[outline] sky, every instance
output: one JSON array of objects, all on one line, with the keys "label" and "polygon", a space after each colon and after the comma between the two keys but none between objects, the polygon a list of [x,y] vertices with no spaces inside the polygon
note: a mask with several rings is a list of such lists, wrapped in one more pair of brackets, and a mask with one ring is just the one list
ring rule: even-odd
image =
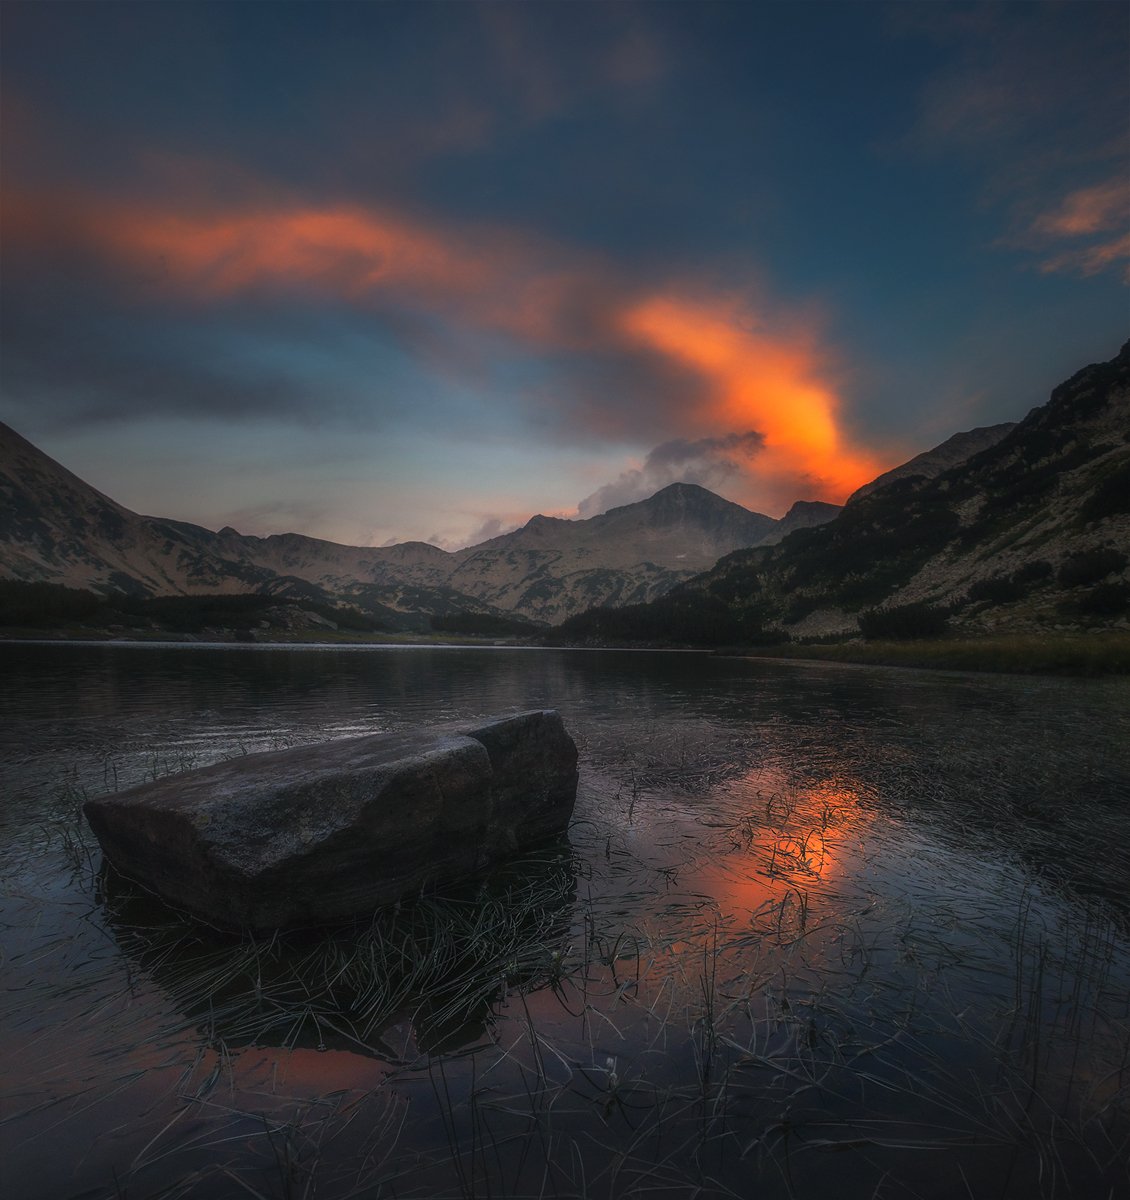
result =
[{"label": "sky", "polygon": [[1020,418],[1079,367],[1113,357],[1130,329],[1130,7],[1120,2],[862,3],[836,2],[378,3],[6,1],[0,9],[0,338],[0,418],[96,487],[136,511],[259,535],[292,531],[361,546],[425,539],[450,550],[515,528],[536,513],[586,518],[679,481],[701,484],[754,510],[780,517],[797,498],[842,502],[857,486],[960,430]]}]

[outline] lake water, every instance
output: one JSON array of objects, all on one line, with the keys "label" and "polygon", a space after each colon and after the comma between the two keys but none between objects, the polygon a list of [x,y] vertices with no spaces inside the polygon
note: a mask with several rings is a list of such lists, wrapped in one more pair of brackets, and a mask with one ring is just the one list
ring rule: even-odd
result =
[{"label": "lake water", "polygon": [[[1130,680],[1068,681],[733,660],[694,654],[451,648],[306,648],[0,644],[0,886],[2,950],[0,1148],[5,1194],[19,1200],[109,1197],[821,1197],[1129,1197],[1130,1181]],[[581,787],[568,842],[546,848],[487,882],[343,929],[245,940],[200,928],[114,879],[76,813],[82,798],[240,753],[537,707],[558,707],[580,748]]]}]

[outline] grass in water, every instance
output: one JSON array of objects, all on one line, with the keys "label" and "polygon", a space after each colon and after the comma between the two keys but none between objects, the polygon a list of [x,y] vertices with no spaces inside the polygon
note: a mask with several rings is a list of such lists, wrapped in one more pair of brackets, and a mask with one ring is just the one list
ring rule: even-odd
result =
[{"label": "grass in water", "polygon": [[[43,835],[75,883],[66,903],[95,899],[84,917],[30,940],[20,1030],[41,1029],[33,1055],[58,1042],[58,1018],[43,1019],[44,1002],[68,1003],[69,1055],[41,1085],[55,1109],[34,1117],[51,1131],[86,1131],[87,1114],[110,1109],[76,1196],[407,1198],[827,1197],[965,1195],[1009,1198],[1119,1196],[1130,1183],[1130,990],[1125,914],[1101,900],[1063,899],[994,859],[989,828],[952,799],[971,790],[1014,805],[988,754],[967,746],[959,769],[927,758],[825,769],[813,747],[804,762],[771,762],[764,739],[705,719],[638,729],[631,745],[596,721],[581,740],[587,772],[570,843],[514,864],[474,887],[408,902],[350,926],[243,938],[216,933],[178,915],[101,869],[84,830],[62,826]],[[1073,807],[1065,781],[1050,775],[1039,782]]]}]

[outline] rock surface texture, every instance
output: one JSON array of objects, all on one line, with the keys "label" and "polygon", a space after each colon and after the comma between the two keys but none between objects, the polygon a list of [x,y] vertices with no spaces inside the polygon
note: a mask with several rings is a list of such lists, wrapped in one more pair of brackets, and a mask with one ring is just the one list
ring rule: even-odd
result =
[{"label": "rock surface texture", "polygon": [[472,727],[403,734],[381,734],[243,757],[86,802],[85,814],[112,866],[172,903],[217,924],[262,929],[339,920],[439,885],[476,875],[516,851],[565,830],[575,804],[577,749],[555,710],[526,712]]}]

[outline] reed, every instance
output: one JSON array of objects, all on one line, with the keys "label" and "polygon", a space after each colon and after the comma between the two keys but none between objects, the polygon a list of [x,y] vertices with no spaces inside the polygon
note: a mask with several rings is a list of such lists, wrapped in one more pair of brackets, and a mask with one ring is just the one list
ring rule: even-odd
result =
[{"label": "reed", "polygon": [[[682,737],[642,736],[630,751],[587,730],[589,777],[569,845],[532,856],[465,890],[416,899],[344,928],[237,937],[206,930],[96,868],[87,833],[64,822],[37,834],[73,872],[74,888],[101,901],[89,936],[115,939],[114,980],[75,1011],[95,1031],[144,1011],[130,1050],[138,1062],[167,1055],[178,1071],[142,1121],[110,1131],[130,1148],[104,1194],[190,1200],[207,1196],[375,1198],[657,1198],[796,1197],[912,1195],[930,1188],[1011,1198],[1118,1195],[1130,1181],[1130,956],[1117,911],[1102,899],[1062,905],[1032,886],[1010,895],[1007,868],[979,893],[950,885],[946,858],[903,819],[919,805],[945,805],[951,835],[976,843],[983,828],[949,797],[954,790],[1012,804],[988,761],[971,750],[957,775],[920,756],[838,787],[810,786],[800,769],[764,774],[762,746],[689,727]],[[75,931],[35,950],[54,970],[87,952]],[[372,1064],[362,1083],[334,1084],[335,1054]],[[290,1085],[286,1073],[305,1065],[323,1085]],[[140,1087],[144,1069],[132,1067],[121,1094]],[[892,882],[890,862],[915,865]]]}]

